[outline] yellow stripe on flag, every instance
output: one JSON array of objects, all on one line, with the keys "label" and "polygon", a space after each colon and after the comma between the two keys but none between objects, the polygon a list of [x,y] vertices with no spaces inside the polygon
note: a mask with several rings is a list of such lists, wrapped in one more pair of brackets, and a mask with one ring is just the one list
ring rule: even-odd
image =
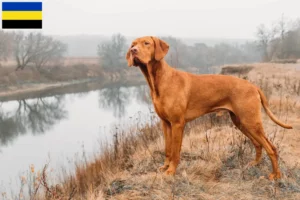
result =
[{"label": "yellow stripe on flag", "polygon": [[42,11],[2,11],[2,20],[42,20]]}]

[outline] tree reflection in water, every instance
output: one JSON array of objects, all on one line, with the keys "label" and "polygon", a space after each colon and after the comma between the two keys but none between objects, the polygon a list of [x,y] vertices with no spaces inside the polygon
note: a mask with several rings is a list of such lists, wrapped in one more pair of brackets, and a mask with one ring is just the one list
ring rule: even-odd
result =
[{"label": "tree reflection in water", "polygon": [[149,90],[146,85],[137,86],[133,87],[121,87],[121,85],[116,85],[116,86],[108,88],[102,89],[99,93],[99,104],[100,108],[108,109],[113,111],[113,116],[117,118],[121,118],[125,116],[127,112],[126,108],[130,102],[130,100],[134,98],[138,101],[138,103],[149,105],[151,102],[150,97]]},{"label": "tree reflection in water", "polygon": [[0,145],[3,146],[7,145],[19,136],[30,132],[33,134],[41,134],[50,129],[57,123],[61,120],[67,117],[67,112],[65,109],[64,100],[63,96],[55,96],[48,98],[40,98],[28,100],[20,100],[16,101],[16,106],[11,110],[5,109],[5,103],[0,104]]}]

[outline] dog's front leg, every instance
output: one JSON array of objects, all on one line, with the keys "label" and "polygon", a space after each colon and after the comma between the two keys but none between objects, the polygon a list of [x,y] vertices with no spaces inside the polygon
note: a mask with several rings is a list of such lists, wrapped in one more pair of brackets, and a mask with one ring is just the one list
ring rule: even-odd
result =
[{"label": "dog's front leg", "polygon": [[172,149],[171,158],[169,166],[166,172],[164,172],[168,175],[174,175],[176,171],[176,169],[179,163],[180,159],[180,154],[182,142],[183,132],[185,124],[184,122],[177,122],[171,124],[172,128],[172,145],[171,143]]},{"label": "dog's front leg", "polygon": [[172,134],[171,125],[168,121],[162,120],[161,119],[163,132],[164,134],[165,148],[165,152],[166,156],[165,158],[164,165],[159,168],[160,171],[165,171],[169,166],[169,165],[171,158],[172,148],[171,150],[172,144]]}]

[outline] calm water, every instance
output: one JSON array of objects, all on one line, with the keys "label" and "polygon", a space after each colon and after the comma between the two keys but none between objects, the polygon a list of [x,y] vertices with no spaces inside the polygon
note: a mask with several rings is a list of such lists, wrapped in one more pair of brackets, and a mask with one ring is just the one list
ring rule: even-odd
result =
[{"label": "calm water", "polygon": [[88,92],[84,92],[72,94],[66,94],[4,102],[0,103],[0,158],[1,162],[0,169],[0,192],[9,189],[17,188],[20,184],[20,176],[26,174],[31,164],[37,169],[41,169],[50,159],[50,166],[55,169],[61,166],[72,166],[75,155],[84,151],[89,155],[92,155],[99,150],[99,142],[111,141],[113,137],[113,131],[116,126],[127,125],[134,122],[137,117],[142,115],[147,116],[152,108],[151,104],[148,97],[148,87],[144,85],[140,86],[123,87],[120,84]]}]

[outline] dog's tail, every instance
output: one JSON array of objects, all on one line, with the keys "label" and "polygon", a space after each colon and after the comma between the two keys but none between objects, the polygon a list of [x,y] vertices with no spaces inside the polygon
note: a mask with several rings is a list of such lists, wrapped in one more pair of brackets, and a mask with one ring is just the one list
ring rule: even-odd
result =
[{"label": "dog's tail", "polygon": [[266,112],[273,122],[274,122],[284,128],[291,129],[292,129],[292,126],[285,124],[279,121],[274,115],[269,108],[269,106],[267,100],[265,96],[261,90],[262,89],[257,88],[261,98],[261,102]]}]

